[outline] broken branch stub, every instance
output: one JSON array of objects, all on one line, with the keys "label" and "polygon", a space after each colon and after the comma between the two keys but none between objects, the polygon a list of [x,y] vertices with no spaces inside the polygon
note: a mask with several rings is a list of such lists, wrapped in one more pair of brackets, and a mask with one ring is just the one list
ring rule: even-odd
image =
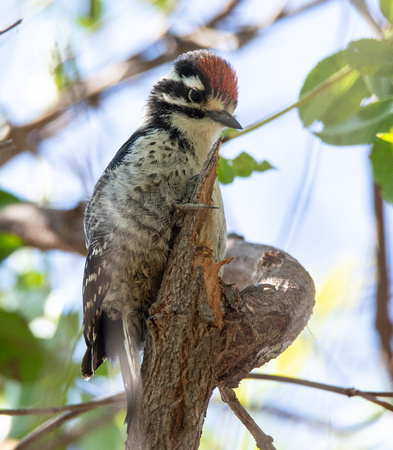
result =
[{"label": "broken branch stub", "polygon": [[230,237],[227,249],[227,257],[235,258],[225,269],[223,278],[224,282],[238,285],[241,289],[246,283],[248,274],[248,286],[241,290],[224,283],[223,302],[225,311],[224,327],[221,334],[221,345],[217,368],[216,383],[234,387],[253,369],[259,367],[280,354],[291,344],[305,327],[311,315],[315,300],[315,290],[313,280],[300,263],[286,253],[273,247],[248,243],[238,237]]}]

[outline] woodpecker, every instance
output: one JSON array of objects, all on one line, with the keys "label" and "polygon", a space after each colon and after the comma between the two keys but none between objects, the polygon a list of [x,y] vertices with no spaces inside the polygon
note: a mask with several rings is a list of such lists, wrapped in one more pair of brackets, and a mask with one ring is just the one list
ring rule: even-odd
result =
[{"label": "woodpecker", "polygon": [[[175,60],[169,72],[154,85],[148,99],[141,125],[118,151],[98,181],[86,209],[84,222],[87,250],[83,284],[83,333],[87,348],[82,361],[82,376],[88,380],[107,357],[111,360],[119,359],[127,397],[127,420],[128,426],[140,392],[140,355],[145,339],[145,322],[160,285],[171,244],[174,212],[186,201],[188,187],[200,172],[210,150],[225,127],[241,129],[240,125],[232,115],[237,105],[238,96],[237,77],[233,67],[225,60],[210,51],[200,50],[183,54]],[[220,190],[216,181],[212,202],[219,209],[210,209],[202,231],[211,244],[217,261],[224,259],[226,243],[226,227]]]}]

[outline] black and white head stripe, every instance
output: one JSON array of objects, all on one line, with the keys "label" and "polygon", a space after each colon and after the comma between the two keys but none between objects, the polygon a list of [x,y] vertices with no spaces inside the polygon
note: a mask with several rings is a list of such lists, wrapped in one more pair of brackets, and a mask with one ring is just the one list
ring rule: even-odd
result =
[{"label": "black and white head stripe", "polygon": [[233,68],[229,63],[212,52],[202,50],[183,54],[175,61],[168,74],[158,81],[152,90],[152,95],[162,99],[167,103],[186,106],[190,106],[191,103],[201,104],[208,98],[212,96],[221,99],[227,103],[232,103],[235,108],[237,104],[237,78]]},{"label": "black and white head stripe", "polygon": [[236,127],[241,127],[231,116],[237,105],[238,92],[236,72],[228,62],[210,51],[201,50],[183,54],[176,60],[167,75],[160,79],[154,86],[149,97],[145,113],[145,122],[154,120],[157,126],[159,121],[164,127],[169,126],[175,116],[179,118],[179,114],[192,119],[199,119],[208,118],[225,126]]}]

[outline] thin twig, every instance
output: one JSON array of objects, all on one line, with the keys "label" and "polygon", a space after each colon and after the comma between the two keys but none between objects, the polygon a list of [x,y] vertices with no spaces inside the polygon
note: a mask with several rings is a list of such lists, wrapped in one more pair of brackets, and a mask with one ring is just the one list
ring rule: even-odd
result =
[{"label": "thin twig", "polygon": [[221,12],[214,17],[207,23],[205,25],[206,28],[216,28],[217,24],[229,16],[230,16],[233,11],[237,6],[245,0],[233,0],[228,2]]},{"label": "thin twig", "polygon": [[375,315],[375,327],[381,342],[382,353],[391,378],[393,380],[393,351],[391,345],[393,334],[393,325],[390,319],[389,314],[390,307],[389,305],[390,299],[389,290],[390,282],[388,273],[388,269],[386,245],[386,235],[383,205],[383,200],[380,194],[380,189],[374,182],[373,184],[374,211],[376,234],[376,282],[377,286],[376,293],[375,306],[376,310]]},{"label": "thin twig", "polygon": [[82,413],[102,406],[114,404],[119,403],[125,403],[125,393],[119,393],[117,394],[113,394],[106,396],[97,397],[97,398],[91,401],[77,404],[73,404],[56,407],[36,408],[10,409],[0,409],[0,415],[18,416],[41,415],[47,415],[56,414],[69,411],[80,412]]},{"label": "thin twig", "polygon": [[20,25],[22,23],[23,19],[20,19],[17,21],[16,22],[5,29],[4,30],[0,30],[0,35],[1,35]]},{"label": "thin twig", "polygon": [[15,450],[25,449],[29,447],[34,443],[47,434],[58,428],[66,422],[84,413],[100,406],[119,403],[124,403],[125,398],[124,394],[117,394],[89,402],[75,405],[70,405],[71,409],[56,417],[48,420],[39,426],[20,440],[15,448]]},{"label": "thin twig", "polygon": [[251,132],[269,123],[290,111],[303,105],[310,101],[316,96],[342,79],[354,70],[348,66],[346,66],[318,85],[299,98],[299,100],[270,116],[247,127],[241,131],[233,130],[224,137],[224,142],[228,141]]},{"label": "thin twig", "polygon": [[350,0],[350,2],[370,26],[379,38],[382,34],[382,30],[381,27],[374,19],[369,10],[367,3],[363,0]]},{"label": "thin twig", "polygon": [[315,7],[317,7],[330,0],[315,0],[308,3],[306,3],[291,11],[287,11],[285,8],[283,11],[277,18],[278,19],[286,18],[290,18],[294,15],[299,15],[310,10]]},{"label": "thin twig", "polygon": [[50,450],[68,448],[80,448],[80,446],[76,445],[80,440],[86,438],[86,436],[108,425],[108,423],[112,421],[114,412],[113,408],[107,408],[103,413],[98,416],[94,415],[91,419],[82,422],[80,421],[60,432],[48,439],[43,440],[39,445],[39,450]]},{"label": "thin twig", "polygon": [[273,438],[265,434],[256,423],[248,413],[243,407],[237,398],[235,392],[230,388],[223,386],[219,387],[222,400],[230,407],[236,416],[243,424],[253,436],[256,442],[257,447],[262,450],[275,450],[275,447],[273,445]]},{"label": "thin twig", "polygon": [[322,383],[299,379],[290,377],[274,375],[254,373],[250,373],[247,377],[249,379],[253,379],[266,380],[289,383],[336,393],[350,397],[359,396],[367,400],[385,408],[386,409],[393,412],[393,405],[377,399],[377,397],[388,397],[393,398],[393,392],[381,392],[363,391],[353,388],[345,388]]}]

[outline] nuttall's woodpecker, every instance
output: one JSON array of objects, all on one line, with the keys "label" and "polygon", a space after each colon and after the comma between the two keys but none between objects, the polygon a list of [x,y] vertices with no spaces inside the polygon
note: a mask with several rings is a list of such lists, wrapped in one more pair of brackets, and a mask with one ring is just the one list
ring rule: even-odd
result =
[{"label": "nuttall's woodpecker", "polygon": [[[97,183],[85,214],[85,233],[88,252],[84,271],[83,292],[83,332],[87,348],[82,363],[82,376],[88,380],[106,358],[119,358],[127,396],[127,414],[129,418],[137,397],[140,364],[139,352],[143,347],[146,317],[159,288],[171,243],[174,211],[185,201],[191,179],[199,174],[209,152],[225,127],[242,128],[232,115],[237,105],[238,91],[236,73],[229,63],[212,52],[202,50],[185,53],[176,59],[168,74],[155,84],[149,96],[141,125],[118,151]],[[212,201],[219,209],[210,209],[202,233],[212,245],[216,260],[223,260],[226,244],[226,227],[220,190],[216,181]]]}]

